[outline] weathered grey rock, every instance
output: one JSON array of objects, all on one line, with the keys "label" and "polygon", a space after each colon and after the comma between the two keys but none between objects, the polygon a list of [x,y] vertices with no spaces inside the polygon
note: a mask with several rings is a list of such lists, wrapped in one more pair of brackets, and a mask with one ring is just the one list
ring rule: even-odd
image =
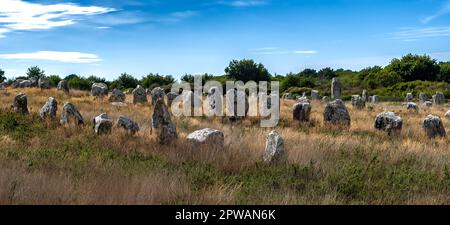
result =
[{"label": "weathered grey rock", "polygon": [[187,136],[187,140],[195,144],[206,144],[212,147],[214,147],[223,148],[224,144],[224,135],[221,131],[209,128],[205,128],[205,129],[195,131],[191,133]]},{"label": "weathered grey rock", "polygon": [[324,96],[322,99],[323,104],[324,103],[328,103],[330,100],[331,99],[327,96]]},{"label": "weathered grey rock", "polygon": [[367,103],[368,101],[369,103],[370,97],[367,90],[365,88],[362,93],[362,96],[361,97],[363,101]]},{"label": "weathered grey rock", "polygon": [[49,97],[47,101],[43,107],[41,108],[40,113],[40,117],[43,119],[50,118],[54,118],[56,117],[57,109],[57,102],[53,97]]},{"label": "weathered grey rock", "polygon": [[365,108],[365,103],[366,103],[362,97],[358,95],[354,95],[351,97],[351,101],[353,108],[357,109],[361,109]]},{"label": "weathered grey rock", "polygon": [[334,99],[340,99],[341,97],[342,86],[338,78],[337,79],[336,77],[332,79],[331,92],[331,98]]},{"label": "weathered grey rock", "polygon": [[221,92],[220,91],[218,87],[211,87],[208,92],[209,104],[209,110],[212,116],[213,115],[220,115],[222,112],[222,102],[215,96],[217,95]]},{"label": "weathered grey rock", "polygon": [[39,78],[38,83],[38,87],[41,89],[50,89],[51,87],[49,80],[48,80],[45,78],[41,78],[43,77]]},{"label": "weathered grey rock", "polygon": [[419,101],[420,103],[424,103],[428,101],[429,101],[429,100],[428,96],[424,93],[423,92],[419,94]]},{"label": "weathered grey rock", "polygon": [[286,93],[284,94],[283,94],[282,98],[285,99],[286,99],[290,100],[295,99],[293,95],[290,93]]},{"label": "weathered grey rock", "polygon": [[67,103],[64,104],[62,112],[61,117],[60,123],[64,125],[69,123],[72,119],[76,124],[80,125],[84,124],[84,122],[83,118],[79,112],[73,104],[67,102]]},{"label": "weathered grey rock", "polygon": [[157,87],[155,88],[151,91],[151,92],[152,105],[156,105],[155,104],[158,99],[164,99],[165,95],[165,91],[161,87]]},{"label": "weathered grey rock", "polygon": [[436,92],[436,95],[433,95],[433,103],[436,105],[443,105],[445,102],[445,97],[443,93],[441,92]]},{"label": "weathered grey rock", "polygon": [[387,132],[389,136],[393,135],[397,135],[401,133],[403,123],[403,119],[399,116],[397,115],[393,112],[385,112],[378,114],[375,120],[374,125],[375,129],[381,130]]},{"label": "weathered grey rock", "polygon": [[109,99],[110,102],[125,102],[126,96],[122,91],[117,89],[113,89],[111,92]]},{"label": "weathered grey rock", "polygon": [[450,110],[446,112],[444,116],[449,119],[450,119]]},{"label": "weathered grey rock", "polygon": [[323,116],[324,116],[324,123],[327,124],[337,125],[344,126],[350,126],[351,121],[349,112],[348,111],[343,101],[339,99],[337,99],[333,101],[328,103],[325,108]]},{"label": "weathered grey rock", "polygon": [[143,103],[147,102],[147,94],[145,88],[140,85],[139,85],[133,90],[132,95],[133,93],[133,102],[134,104]]},{"label": "weathered grey rock", "polygon": [[405,101],[408,102],[412,102],[414,99],[414,95],[411,93],[407,93],[406,98],[405,96]]},{"label": "weathered grey rock", "polygon": [[284,141],[282,137],[276,131],[272,131],[267,135],[266,139],[266,143],[265,152],[263,156],[263,161],[267,163],[273,163],[278,161],[281,160],[284,154]]},{"label": "weathered grey rock", "polygon": [[27,105],[27,95],[23,93],[20,93],[15,96],[13,104],[13,111],[17,113],[23,114],[27,114],[29,113]]},{"label": "weathered grey rock", "polygon": [[444,137],[446,136],[446,132],[442,122],[440,118],[437,116],[432,115],[428,115],[424,120],[422,126],[426,134],[429,138]]},{"label": "weathered grey rock", "polygon": [[311,105],[307,102],[299,102],[301,103],[296,103],[293,107],[293,119],[296,120],[303,122],[306,122],[310,120]]},{"label": "weathered grey rock", "polygon": [[108,95],[108,88],[106,84],[102,83],[94,83],[92,86],[91,91],[91,95],[97,97],[102,97]]},{"label": "weathered grey rock", "polygon": [[418,112],[419,110],[419,109],[416,103],[412,102],[408,102],[407,104],[406,102],[406,107],[408,111],[413,112]]},{"label": "weathered grey rock", "polygon": [[424,102],[423,102],[422,106],[424,107],[428,107],[429,108],[433,106],[433,103],[430,101],[426,101]]},{"label": "weathered grey rock", "polygon": [[170,108],[172,104],[172,103],[179,95],[178,93],[174,92],[169,92],[168,94],[167,92],[166,98],[167,96],[168,107]]},{"label": "weathered grey rock", "polygon": [[33,83],[32,81],[28,80],[23,80],[19,79],[15,81],[13,85],[16,88],[28,88],[32,87]]},{"label": "weathered grey rock", "polygon": [[163,99],[158,99],[155,104],[154,111],[152,117],[152,127],[158,130],[159,142],[162,144],[167,144],[171,142],[177,138],[176,128],[171,119],[170,113],[164,103]]},{"label": "weathered grey rock", "polygon": [[93,128],[96,134],[100,135],[105,134],[111,134],[112,128],[112,119],[105,113],[103,113],[93,118],[92,123],[93,121]]},{"label": "weathered grey rock", "polygon": [[128,132],[133,135],[134,134],[140,130],[139,125],[135,122],[129,118],[125,116],[121,115],[122,116],[119,116],[116,126],[124,129]]},{"label": "weathered grey rock", "polygon": [[370,97],[370,102],[374,104],[379,102],[380,100],[379,101],[379,96],[378,95],[374,95]]},{"label": "weathered grey rock", "polygon": [[311,99],[314,101],[319,101],[320,99],[319,91],[315,90],[312,90],[311,93]]},{"label": "weathered grey rock", "polygon": [[300,95],[297,99],[297,102],[310,102],[307,96],[306,97],[306,93],[303,93],[301,97]]},{"label": "weathered grey rock", "polygon": [[59,82],[57,86],[57,90],[67,92],[65,93],[69,93],[69,86],[67,81],[66,80],[63,80],[59,81]]}]

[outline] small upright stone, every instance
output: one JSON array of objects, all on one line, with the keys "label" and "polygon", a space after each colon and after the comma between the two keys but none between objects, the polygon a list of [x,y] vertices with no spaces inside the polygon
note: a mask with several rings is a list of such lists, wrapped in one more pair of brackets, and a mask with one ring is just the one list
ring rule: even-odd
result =
[{"label": "small upright stone", "polygon": [[165,91],[161,87],[157,87],[155,88],[151,91],[152,105],[156,105],[155,104],[158,99],[164,99],[165,95]]},{"label": "small upright stone", "polygon": [[158,134],[159,138],[159,142],[162,144],[168,144],[177,138],[176,128],[171,119],[170,113],[164,103],[163,99],[158,99],[155,104],[154,111],[152,117],[152,127],[156,129],[157,129]]},{"label": "small upright stone", "polygon": [[433,106],[433,103],[430,101],[427,101],[423,102],[422,106],[425,107],[429,108]]},{"label": "small upright stone", "polygon": [[337,99],[333,101],[328,103],[325,108],[323,116],[324,116],[324,123],[327,124],[337,125],[344,126],[350,126],[351,121],[349,112],[348,111],[343,101],[339,99]]},{"label": "small upright stone", "polygon": [[108,95],[108,88],[106,84],[102,83],[93,83],[91,90],[91,95],[97,97],[102,97]]},{"label": "small upright stone", "polygon": [[43,119],[50,118],[54,118],[56,117],[57,107],[57,102],[53,97],[49,97],[47,101],[43,107],[41,108],[40,113],[40,117]]},{"label": "small upright stone", "polygon": [[380,100],[379,101],[379,96],[378,95],[374,95],[370,97],[370,102],[373,104],[375,104],[379,102]]},{"label": "small upright stone", "polygon": [[27,105],[27,95],[23,93],[20,93],[15,96],[13,104],[13,108],[14,112],[22,114],[27,114],[29,113]]},{"label": "small upright stone", "polygon": [[178,97],[178,93],[174,92],[170,92],[166,94],[168,106],[170,108],[172,104],[173,101]]},{"label": "small upright stone", "polygon": [[416,103],[412,102],[408,102],[406,105],[407,110],[410,112],[416,112],[416,114],[419,110],[419,109]]},{"label": "small upright stone", "polygon": [[357,95],[353,95],[351,98],[351,100],[353,108],[357,109],[361,109],[365,108],[365,103],[366,103],[364,99],[361,96]]},{"label": "small upright stone", "polygon": [[428,115],[424,120],[422,126],[426,134],[429,138],[444,137],[446,136],[446,132],[442,122],[440,118],[437,116],[432,115]]},{"label": "small upright stone", "polygon": [[370,97],[367,90],[365,88],[362,93],[362,97],[361,95],[363,101],[367,103],[368,101],[369,103],[369,99]]},{"label": "small upright stone", "polygon": [[133,102],[134,104],[143,103],[147,102],[147,94],[145,88],[140,85],[139,85],[133,90],[132,95],[133,93]]},{"label": "small upright stone", "polygon": [[119,116],[116,126],[124,129],[128,132],[133,135],[140,130],[139,125],[135,122],[129,118],[125,116],[121,115],[122,116]]},{"label": "small upright stone", "polygon": [[125,102],[126,96],[122,91],[117,89],[113,89],[111,92],[111,94],[109,98],[109,102]]},{"label": "small upright stone", "polygon": [[428,101],[429,101],[429,99],[427,95],[425,93],[421,92],[419,95],[419,101],[420,103],[424,103]]},{"label": "small upright stone", "polygon": [[337,79],[336,77],[332,79],[331,92],[331,98],[334,99],[339,99],[341,98],[341,94],[342,88],[341,84],[338,78]]},{"label": "small upright stone", "polygon": [[303,122],[306,122],[310,120],[311,105],[307,102],[299,102],[301,103],[296,103],[293,107],[293,119],[296,120]]},{"label": "small upright stone", "polygon": [[73,120],[77,123],[76,124],[80,125],[84,124],[84,122],[83,118],[79,112],[73,104],[67,102],[67,103],[64,104],[62,112],[61,117],[60,123],[64,125],[69,123],[71,121],[69,120]]},{"label": "small upright stone", "polygon": [[374,127],[379,130],[385,131],[389,136],[393,135],[397,135],[401,133],[403,123],[403,119],[399,116],[397,115],[393,112],[384,112],[379,114],[378,114],[375,120]]},{"label": "small upright stone", "polygon": [[61,80],[58,84],[57,86],[57,90],[67,92],[65,93],[69,93],[69,89],[68,82],[65,80]]},{"label": "small upright stone", "polygon": [[441,92],[436,92],[436,95],[433,95],[433,103],[436,105],[443,105],[445,102],[445,97],[443,93]]},{"label": "small upright stone", "polygon": [[106,134],[111,134],[112,126],[112,121],[106,113],[103,113],[93,118],[93,126],[95,133],[99,135]]},{"label": "small upright stone", "polygon": [[314,101],[319,101],[320,99],[319,91],[315,90],[312,90],[311,93],[311,99]]},{"label": "small upright stone", "polygon": [[41,89],[50,89],[51,87],[50,82],[46,79],[41,77],[40,79],[39,77],[38,83],[38,87]]},{"label": "small upright stone", "polygon": [[330,100],[331,99],[327,96],[324,96],[322,99],[323,104],[324,103],[328,103]]},{"label": "small upright stone", "polygon": [[224,144],[224,135],[221,131],[209,128],[205,128],[205,129],[195,131],[191,133],[187,136],[187,140],[194,144],[206,144],[212,147],[216,147],[220,149],[223,148]]},{"label": "small upright stone", "polygon": [[263,161],[267,163],[274,163],[282,159],[282,158],[284,154],[284,141],[282,137],[276,131],[272,131],[267,135],[266,139],[266,143],[265,152],[263,156]]},{"label": "small upright stone", "polygon": [[411,93],[407,93],[406,98],[405,96],[405,101],[408,102],[412,102],[414,99],[414,95]]}]

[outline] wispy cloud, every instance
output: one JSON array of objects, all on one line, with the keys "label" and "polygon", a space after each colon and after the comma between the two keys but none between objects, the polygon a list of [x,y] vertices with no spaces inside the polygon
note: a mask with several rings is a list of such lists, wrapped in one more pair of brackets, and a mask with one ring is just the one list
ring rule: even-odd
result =
[{"label": "wispy cloud", "polygon": [[446,26],[448,27],[437,27],[415,28],[404,28],[399,31],[391,33],[389,33],[390,37],[388,38],[391,39],[405,41],[416,41],[420,39],[438,37],[446,37],[450,36],[450,26]]},{"label": "wispy cloud", "polygon": [[426,24],[437,18],[449,13],[450,13],[450,0],[448,0],[437,12],[432,15],[430,15],[421,19],[421,22],[425,24]]},{"label": "wispy cloud", "polygon": [[116,9],[94,6],[80,6],[72,3],[52,4],[43,4],[27,2],[22,0],[0,0],[0,37],[6,33],[18,30],[42,30],[71,25],[76,23],[77,17],[84,16],[103,14],[114,11]]},{"label": "wispy cloud", "polygon": [[267,0],[232,0],[230,1],[219,1],[216,3],[220,4],[227,5],[235,7],[244,7],[259,6],[268,4],[270,2]]},{"label": "wispy cloud", "polygon": [[249,49],[250,54],[261,55],[267,55],[294,54],[298,54],[309,55],[318,54],[318,51],[314,50],[285,50],[274,47],[262,47],[264,48]]},{"label": "wispy cloud", "polygon": [[27,60],[41,60],[54,61],[68,63],[90,63],[102,61],[98,56],[94,54],[75,52],[70,52],[48,51],[37,51],[39,52],[27,53],[1,54],[0,53],[0,58],[4,59]]}]

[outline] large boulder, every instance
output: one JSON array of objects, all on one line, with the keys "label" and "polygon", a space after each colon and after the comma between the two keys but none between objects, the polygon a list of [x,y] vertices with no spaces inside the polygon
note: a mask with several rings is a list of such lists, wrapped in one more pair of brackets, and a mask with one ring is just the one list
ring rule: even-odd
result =
[{"label": "large boulder", "polygon": [[416,114],[419,110],[419,109],[416,103],[413,102],[410,102],[406,103],[406,105],[407,111],[412,112],[416,112]]},{"label": "large boulder", "polygon": [[119,116],[116,126],[117,127],[125,129],[128,132],[133,135],[134,134],[140,130],[139,125],[135,122],[129,118],[125,116],[121,115],[122,116]]},{"label": "large boulder", "polygon": [[84,122],[83,118],[79,112],[73,104],[68,102],[64,104],[62,112],[61,117],[60,123],[64,125],[69,123],[72,119],[76,124],[80,125],[84,124]]},{"label": "large boulder", "polygon": [[397,135],[401,133],[403,123],[403,119],[399,116],[397,115],[393,112],[385,112],[378,114],[375,120],[374,125],[375,129],[381,130],[387,132],[389,136],[393,135]]},{"label": "large boulder", "polygon": [[122,91],[117,89],[113,89],[111,92],[109,99],[110,102],[125,102],[126,96]]},{"label": "large boulder", "polygon": [[18,88],[29,88],[33,86],[33,82],[30,80],[23,80],[19,79],[14,82],[13,87]]},{"label": "large boulder", "polygon": [[59,81],[59,82],[57,86],[57,90],[60,91],[64,91],[65,93],[69,93],[69,86],[67,81],[66,80],[63,80]]},{"label": "large boulder", "polygon": [[278,161],[283,158],[284,152],[284,141],[282,137],[276,131],[272,131],[267,135],[266,140],[266,144],[265,151],[263,157],[263,161],[267,163],[273,163]]},{"label": "large boulder", "polygon": [[414,99],[414,95],[411,93],[407,93],[406,98],[405,96],[405,101],[408,102],[412,102]]},{"label": "large boulder", "polygon": [[436,92],[435,96],[434,94],[433,97],[433,103],[436,105],[443,105],[445,102],[445,97],[443,93],[441,92]]},{"label": "large boulder", "polygon": [[195,131],[191,133],[187,136],[187,140],[194,144],[205,144],[214,147],[223,148],[224,142],[224,135],[221,131],[209,128],[205,128],[205,129]]},{"label": "large boulder", "polygon": [[106,84],[102,83],[94,83],[92,86],[91,91],[91,95],[97,97],[102,97],[108,95],[108,88]]},{"label": "large boulder", "polygon": [[424,120],[422,126],[426,134],[429,138],[444,137],[446,136],[446,132],[442,122],[440,118],[437,116],[432,115],[428,115]]},{"label": "large boulder", "polygon": [[293,107],[293,119],[296,120],[303,122],[306,122],[310,120],[311,105],[307,102],[299,102],[301,103],[296,103]]},{"label": "large boulder", "polygon": [[39,78],[38,83],[38,87],[41,89],[50,89],[51,87],[49,80],[48,80],[45,78],[41,78],[43,77]]},{"label": "large boulder", "polygon": [[339,99],[337,99],[333,101],[328,103],[325,108],[323,115],[325,124],[329,124],[343,126],[350,126],[351,122],[350,115],[343,101]]},{"label": "large boulder", "polygon": [[157,87],[155,88],[151,91],[151,92],[152,105],[156,105],[155,104],[158,99],[164,99],[165,95],[165,91],[161,87]]},{"label": "large boulder", "polygon": [[320,99],[319,91],[315,90],[312,90],[311,93],[311,100],[315,101],[319,101]]},{"label": "large boulder", "polygon": [[172,121],[171,118],[170,114],[165,104],[163,99],[158,99],[155,104],[154,111],[152,117],[152,128],[156,129],[158,133],[159,141],[162,144],[168,144],[175,140],[177,138],[176,127]]},{"label": "large boulder", "polygon": [[20,93],[15,96],[13,104],[13,111],[17,113],[23,114],[27,114],[29,113],[27,105],[27,95],[23,93]]},{"label": "large boulder", "polygon": [[43,119],[50,118],[54,118],[56,117],[57,109],[57,102],[53,97],[49,97],[47,101],[43,107],[41,108],[40,113],[40,117]]},{"label": "large boulder", "polygon": [[361,95],[363,101],[367,103],[368,101],[369,103],[369,99],[370,97],[367,90],[365,88],[362,93],[362,97]]},{"label": "large boulder", "polygon": [[366,103],[364,99],[360,96],[358,95],[354,95],[351,97],[351,101],[353,108],[357,109],[361,109],[365,108],[365,103]]},{"label": "large boulder", "polygon": [[340,99],[341,97],[342,86],[338,78],[337,79],[336,77],[332,79],[331,90],[331,98],[334,99]]},{"label": "large boulder", "polygon": [[139,85],[133,90],[132,95],[133,93],[133,102],[134,104],[143,103],[147,102],[147,94],[145,88],[140,85]]},{"label": "large boulder", "polygon": [[105,134],[111,134],[112,126],[112,119],[105,113],[103,113],[93,118],[93,128],[96,134],[100,135]]},{"label": "large boulder", "polygon": [[419,101],[420,103],[424,103],[428,101],[429,101],[429,100],[428,96],[424,93],[423,92],[419,94]]}]

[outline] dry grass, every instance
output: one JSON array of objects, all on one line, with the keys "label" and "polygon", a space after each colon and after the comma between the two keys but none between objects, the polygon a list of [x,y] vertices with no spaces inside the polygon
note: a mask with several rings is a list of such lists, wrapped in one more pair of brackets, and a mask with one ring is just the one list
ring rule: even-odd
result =
[{"label": "dry grass", "polygon": [[[349,130],[324,126],[322,116],[323,106],[320,102],[313,103],[311,122],[301,124],[292,120],[291,109],[294,101],[282,101],[280,126],[275,129],[284,137],[287,160],[277,165],[268,166],[261,162],[266,136],[270,129],[260,128],[258,119],[250,118],[236,124],[231,124],[219,118],[173,118],[179,132],[179,140],[171,146],[160,146],[155,135],[150,133],[151,104],[131,105],[131,96],[127,96],[128,106],[120,108],[110,105],[106,100],[94,99],[84,92],[73,92],[68,96],[55,90],[21,89],[9,89],[7,94],[0,92],[0,102],[3,113],[12,103],[14,97],[19,91],[27,94],[31,116],[15,118],[26,124],[13,125],[20,128],[0,131],[0,204],[242,204],[446,204],[450,202],[450,142],[449,138],[429,140],[421,129],[421,121],[427,114],[437,114],[443,119],[446,130],[450,132],[450,121],[443,116],[449,106],[421,111],[417,114],[409,114],[400,103],[384,103],[376,105],[372,109],[354,110],[349,106],[352,122]],[[95,136],[89,121],[85,127],[63,127],[58,125],[58,121],[41,121],[36,114],[50,95],[58,100],[59,113],[65,101],[75,104],[86,121],[105,111],[115,120],[121,115],[127,115],[140,124],[141,131],[133,137],[116,128],[110,136]],[[225,148],[221,151],[212,151],[208,148],[189,145],[185,140],[188,133],[206,127],[222,130],[225,135]],[[373,129],[373,121],[376,115],[385,109],[399,113],[404,119],[403,131],[400,137],[393,138]]]}]

